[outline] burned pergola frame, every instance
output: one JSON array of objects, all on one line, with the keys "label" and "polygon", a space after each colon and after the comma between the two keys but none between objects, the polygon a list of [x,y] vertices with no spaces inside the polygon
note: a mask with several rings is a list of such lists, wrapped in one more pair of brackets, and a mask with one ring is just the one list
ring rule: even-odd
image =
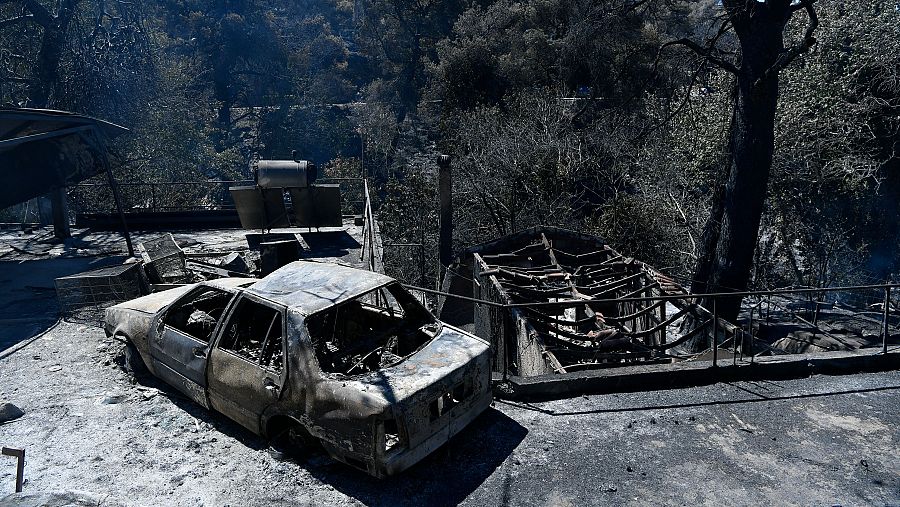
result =
[{"label": "burned pergola frame", "polygon": [[[673,358],[666,351],[700,334],[718,333],[721,341],[734,332],[735,326],[723,321],[698,304],[674,281],[646,264],[619,254],[598,238],[552,227],[532,228],[470,249],[452,265],[444,282],[443,290],[496,304],[463,304],[448,297],[440,306],[441,317],[459,325],[468,325],[476,334],[491,341],[494,351],[494,371],[524,376],[563,373],[639,363],[668,362]],[[464,318],[470,307],[472,319]]]},{"label": "burned pergola frame", "polygon": [[110,140],[127,132],[125,128],[99,119],[64,111],[21,108],[0,108],[0,167],[14,184],[0,187],[0,209],[49,193],[52,204],[55,236],[60,240],[70,237],[65,188],[105,171],[122,223],[129,255],[135,255],[119,199],[117,187],[111,169],[107,144]]}]

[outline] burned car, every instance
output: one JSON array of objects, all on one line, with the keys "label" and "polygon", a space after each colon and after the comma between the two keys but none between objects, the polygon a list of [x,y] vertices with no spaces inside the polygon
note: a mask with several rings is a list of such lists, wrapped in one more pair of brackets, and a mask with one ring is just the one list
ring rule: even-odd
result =
[{"label": "burned car", "polygon": [[449,440],[491,404],[489,346],[485,341],[439,321],[395,280],[384,275],[334,264],[300,261],[286,265],[260,280],[224,278],[159,292],[110,307],[105,316],[106,334],[126,342],[126,362],[134,370],[145,369],[201,405],[220,412],[250,430],[267,438],[297,442],[317,440],[333,458],[381,478],[406,469]]}]

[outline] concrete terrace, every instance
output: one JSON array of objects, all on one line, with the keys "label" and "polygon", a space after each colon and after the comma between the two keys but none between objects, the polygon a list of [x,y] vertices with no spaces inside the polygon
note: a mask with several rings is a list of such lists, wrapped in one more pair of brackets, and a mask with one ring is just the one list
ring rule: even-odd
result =
[{"label": "concrete terrace", "polygon": [[[55,244],[44,230],[28,235],[8,230],[0,234],[0,398],[23,408],[25,416],[0,426],[0,444],[26,448],[25,494],[77,489],[105,502],[132,505],[497,505],[644,505],[649,504],[812,505],[900,504],[900,462],[895,457],[900,440],[900,371],[771,381],[726,379],[704,386],[612,394],[594,394],[544,402],[498,401],[455,439],[406,473],[382,482],[315,453],[298,460],[282,461],[268,451],[266,442],[219,415],[204,409],[152,379],[137,385],[118,365],[121,346],[92,324],[58,319],[53,278],[124,261],[126,248],[119,233],[77,230],[71,240]],[[359,263],[362,229],[347,223],[345,229],[299,234],[308,258]],[[245,230],[174,231],[174,238],[189,254],[246,250]],[[12,492],[15,462],[0,460],[0,507],[23,499],[1,496]],[[158,236],[158,232],[134,233],[135,243]],[[345,242],[322,241],[314,234],[335,234]]]}]

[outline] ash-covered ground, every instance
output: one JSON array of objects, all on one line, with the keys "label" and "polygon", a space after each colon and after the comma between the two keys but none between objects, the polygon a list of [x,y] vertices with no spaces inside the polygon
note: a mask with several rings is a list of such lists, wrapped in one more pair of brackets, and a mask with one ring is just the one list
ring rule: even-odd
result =
[{"label": "ash-covered ground", "polygon": [[[90,491],[95,498],[137,505],[486,505],[687,504],[691,503],[841,505],[900,504],[900,461],[895,454],[900,440],[900,372],[770,382],[747,382],[674,390],[593,396],[531,404],[499,401],[452,442],[401,476],[381,482],[317,454],[298,461],[279,461],[259,438],[160,385],[137,385],[115,363],[119,345],[94,326],[62,321],[29,344],[0,359],[0,398],[24,409],[25,416],[0,426],[0,444],[26,448],[25,493],[64,490]],[[0,494],[12,493],[15,459],[4,457],[0,464]]]},{"label": "ash-covered ground", "polygon": [[[280,461],[264,441],[223,417],[191,403],[175,391],[148,380],[139,385],[117,365],[121,344],[107,339],[94,318],[80,322],[58,321],[53,278],[120,261],[118,236],[73,238],[60,252],[36,250],[32,240],[0,253],[0,401],[11,402],[25,411],[22,417],[0,425],[0,445],[26,448],[24,495],[55,491],[83,493],[57,496],[107,504],[186,506],[209,505],[544,505],[698,504],[900,505],[900,429],[900,372],[770,382],[742,382],[685,389],[584,397],[530,404],[499,401],[451,442],[401,476],[380,481],[317,454],[294,461]],[[23,497],[12,495],[16,459],[0,456],[0,507],[21,503]],[[234,251],[243,243],[214,233],[208,236],[175,235],[180,244],[201,241]]]}]

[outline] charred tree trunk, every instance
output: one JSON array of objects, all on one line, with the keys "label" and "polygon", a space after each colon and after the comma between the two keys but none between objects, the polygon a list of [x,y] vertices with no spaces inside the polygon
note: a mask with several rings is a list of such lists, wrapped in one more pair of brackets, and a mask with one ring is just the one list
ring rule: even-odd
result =
[{"label": "charred tree trunk", "polygon": [[[733,150],[731,144],[732,134],[735,123],[735,111],[732,112],[728,130],[729,136],[725,150],[718,164],[711,168],[718,172],[713,190],[710,213],[701,235],[696,264],[691,280],[691,292],[697,294],[712,292],[717,289],[709,284],[710,277],[719,239],[724,209],[725,186],[730,170]],[[736,102],[737,88],[736,83],[732,92],[733,102]]]},{"label": "charred tree trunk", "polygon": [[232,74],[233,68],[225,55],[219,55],[216,59],[213,70],[213,85],[215,98],[219,103],[217,114],[217,120],[220,131],[220,147],[224,147],[228,141],[231,132],[232,122],[233,93],[232,78]]},{"label": "charred tree trunk", "polygon": [[[683,45],[704,56],[706,60],[733,74],[737,80],[734,110],[729,137],[729,159],[725,181],[720,194],[715,196],[709,221],[706,225],[692,287],[693,292],[736,292],[747,290],[756,248],[774,150],[774,131],[779,89],[779,72],[816,42],[812,35],[819,23],[811,0],[723,0],[722,5],[727,15],[717,34],[705,47],[691,40],[682,39],[668,43]],[[784,31],[790,18],[799,10],[805,10],[810,20],[801,42],[786,49],[784,42]],[[736,33],[740,49],[740,60],[736,64],[724,59],[715,44],[731,27]],[[740,308],[741,297],[718,298],[715,305],[720,318],[736,321]],[[701,304],[711,308],[712,299],[703,297]],[[704,348],[699,344],[695,344],[694,349]]]},{"label": "charred tree trunk", "polygon": [[56,16],[52,16],[42,5],[35,1],[31,0],[25,2],[25,7],[43,30],[40,49],[38,53],[33,77],[28,89],[28,102],[30,107],[45,108],[51,105],[52,93],[58,84],[60,62],[68,36],[68,29],[76,8],[78,0],[63,0],[59,5],[59,9]]},{"label": "charred tree trunk", "polygon": [[[763,210],[774,149],[775,116],[778,96],[778,72],[767,72],[773,67],[784,50],[783,37],[785,19],[756,21],[748,33],[737,32],[741,40],[742,60],[737,79],[738,92],[736,97],[734,119],[731,131],[731,161],[721,201],[722,211],[720,229],[706,286],[717,292],[743,291],[747,289]],[[717,301],[718,315],[727,320],[736,320],[742,299],[735,297]]]}]

